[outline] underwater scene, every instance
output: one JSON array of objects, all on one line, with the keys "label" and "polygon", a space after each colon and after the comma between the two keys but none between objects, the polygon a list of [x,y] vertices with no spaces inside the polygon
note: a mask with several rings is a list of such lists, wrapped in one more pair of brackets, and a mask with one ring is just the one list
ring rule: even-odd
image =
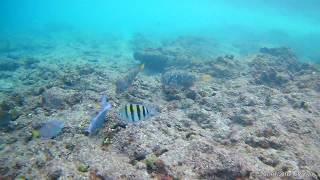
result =
[{"label": "underwater scene", "polygon": [[314,0],[182,0],[36,0],[0,0],[0,180],[190,180],[299,179],[320,180],[320,0]]}]

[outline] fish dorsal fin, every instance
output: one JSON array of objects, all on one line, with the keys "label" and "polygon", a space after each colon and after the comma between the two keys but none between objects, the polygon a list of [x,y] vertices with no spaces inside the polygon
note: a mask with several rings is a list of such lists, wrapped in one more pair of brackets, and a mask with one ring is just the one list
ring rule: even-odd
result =
[{"label": "fish dorsal fin", "polygon": [[106,105],[107,103],[107,98],[104,94],[101,99],[101,105],[103,109]]},{"label": "fish dorsal fin", "polygon": [[111,105],[108,101],[106,95],[103,95],[101,99],[101,109],[110,108],[111,108]]}]

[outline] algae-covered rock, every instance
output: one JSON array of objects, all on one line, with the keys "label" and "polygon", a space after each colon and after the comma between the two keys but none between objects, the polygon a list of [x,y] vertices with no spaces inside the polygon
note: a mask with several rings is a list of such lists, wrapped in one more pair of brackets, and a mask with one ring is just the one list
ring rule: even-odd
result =
[{"label": "algae-covered rock", "polygon": [[233,56],[227,56],[225,57],[219,57],[212,61],[210,61],[206,64],[210,65],[205,69],[205,72],[209,74],[211,77],[225,79],[231,79],[239,76],[241,71],[243,71],[244,68],[242,64],[241,64],[237,61],[233,59]]},{"label": "algae-covered rock", "polygon": [[273,69],[268,69],[270,70],[262,71],[261,73],[256,80],[256,83],[259,84],[263,84],[268,85],[272,87],[281,87],[291,80],[293,78],[286,73],[280,73],[276,71]]},{"label": "algae-covered rock", "polygon": [[0,105],[0,128],[7,127],[12,119],[13,119],[12,114],[10,112],[10,108],[8,104],[6,102],[2,102]]},{"label": "algae-covered rock", "polygon": [[71,90],[65,90],[57,87],[53,87],[44,91],[42,95],[42,103],[45,108],[49,110],[52,109],[63,109],[69,106],[71,106],[75,104],[80,102],[81,98],[81,97],[77,91]]},{"label": "algae-covered rock", "polygon": [[18,117],[22,115],[22,111],[18,108],[16,107],[12,109],[11,108],[10,113],[12,117],[12,120],[16,120],[18,118],[20,118]]},{"label": "algae-covered rock", "polygon": [[18,139],[17,138],[12,136],[13,137],[9,137],[5,139],[5,143],[7,144],[11,144],[15,143]]},{"label": "algae-covered rock", "polygon": [[0,84],[1,84],[0,88],[0,92],[12,92],[13,88],[14,90],[14,86],[13,82],[8,81],[3,79],[0,79]]},{"label": "algae-covered rock", "polygon": [[153,154],[150,154],[146,157],[145,162],[145,163],[147,167],[147,169],[149,173],[156,170],[156,166],[155,163],[157,160],[157,156]]},{"label": "algae-covered rock", "polygon": [[255,137],[249,137],[249,138],[245,140],[245,143],[255,148],[259,147],[265,149],[271,148],[279,150],[284,150],[286,145],[285,142],[282,141],[278,139],[274,138]]},{"label": "algae-covered rock", "polygon": [[80,172],[84,172],[82,173],[87,172],[88,172],[90,166],[86,164],[82,163],[79,163],[77,166],[77,170]]},{"label": "algae-covered rock", "polygon": [[53,170],[49,171],[47,175],[49,180],[57,180],[63,175],[63,171],[60,169],[56,170]]},{"label": "algae-covered rock", "polygon": [[64,97],[64,91],[62,89],[58,88],[53,88],[46,90],[42,95],[42,102],[44,107],[51,109],[61,109],[65,107],[66,105]]},{"label": "algae-covered rock", "polygon": [[177,100],[181,100],[183,98],[183,94],[178,89],[173,87],[168,86],[164,88],[163,91],[165,96],[168,101]]},{"label": "algae-covered rock", "polygon": [[268,54],[273,56],[280,57],[294,58],[294,55],[291,49],[286,47],[272,48],[264,47],[260,49],[260,53]]},{"label": "algae-covered rock", "polygon": [[12,119],[11,113],[10,115],[8,112],[1,110],[0,111],[0,127],[7,127]]},{"label": "algae-covered rock", "polygon": [[107,137],[104,138],[102,144],[102,146],[110,146],[108,145],[112,144],[112,137],[107,136]]},{"label": "algae-covered rock", "polygon": [[0,167],[0,174],[2,175],[6,175],[9,171],[10,173],[10,168],[5,166],[3,165],[5,164],[1,164]]},{"label": "algae-covered rock", "polygon": [[40,134],[38,130],[32,130],[31,134],[32,132],[32,137],[33,139],[41,137],[40,136]]},{"label": "algae-covered rock", "polygon": [[28,58],[23,61],[24,68],[29,69],[34,69],[36,67],[36,63],[37,64],[41,61],[39,59],[33,58]]},{"label": "algae-covered rock", "polygon": [[288,87],[288,83],[293,82],[298,74],[304,74],[308,73],[310,74],[316,70],[300,63],[297,58],[290,49],[286,48],[262,48],[260,51],[262,54],[256,56],[248,65],[250,66],[251,70],[250,70],[254,80],[253,82],[260,85],[266,85],[277,89],[282,88]]},{"label": "algae-covered rock", "polygon": [[0,64],[0,71],[14,71],[20,67],[20,64],[16,62],[12,61],[1,61]]},{"label": "algae-covered rock", "polygon": [[187,116],[191,119],[195,121],[198,125],[208,124],[210,121],[210,116],[208,115],[209,114],[199,109],[195,109],[197,110],[193,110],[189,111],[188,115]]},{"label": "algae-covered rock", "polygon": [[19,176],[14,179],[15,180],[27,180],[29,179],[25,176]]},{"label": "algae-covered rock", "polygon": [[22,106],[24,102],[24,95],[18,93],[14,93],[10,96],[9,100],[15,105],[18,106]]},{"label": "algae-covered rock", "polygon": [[261,66],[260,67],[261,69],[272,66],[278,70],[283,69],[285,69],[291,72],[296,72],[301,70],[303,64],[298,62],[297,58],[291,49],[286,47],[274,48],[269,48],[265,47],[260,49],[260,51],[263,55],[262,56],[258,58],[253,62],[255,67]]},{"label": "algae-covered rock", "polygon": [[69,151],[73,151],[76,146],[74,145],[76,144],[74,144],[70,142],[71,143],[67,143],[65,144],[65,148],[69,150]]},{"label": "algae-covered rock", "polygon": [[163,71],[168,65],[169,58],[173,58],[162,53],[162,51],[158,49],[147,49],[149,50],[139,51],[134,53],[134,58],[144,64],[145,64],[146,68],[151,69],[155,71]]},{"label": "algae-covered rock", "polygon": [[171,86],[176,87],[188,88],[190,87],[195,83],[196,79],[195,75],[194,75],[191,73],[183,71],[179,71],[173,70],[175,71],[169,71],[165,73],[162,77],[162,83],[166,86],[173,87]]},{"label": "algae-covered rock", "polygon": [[272,154],[270,155],[260,155],[258,158],[259,160],[265,164],[270,166],[275,167],[279,164],[280,161],[273,155]]},{"label": "algae-covered rock", "polygon": [[5,147],[5,143],[3,139],[0,139],[0,151],[4,149]]},{"label": "algae-covered rock", "polygon": [[237,124],[240,124],[244,126],[248,126],[253,125],[253,123],[255,120],[252,116],[248,115],[236,114],[234,115],[229,119],[233,120],[231,121]]}]

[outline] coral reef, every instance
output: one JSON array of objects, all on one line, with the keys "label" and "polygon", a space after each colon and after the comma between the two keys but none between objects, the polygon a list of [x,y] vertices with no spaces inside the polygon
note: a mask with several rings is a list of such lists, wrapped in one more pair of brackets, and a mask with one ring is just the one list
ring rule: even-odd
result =
[{"label": "coral reef", "polygon": [[214,77],[216,78],[227,79],[235,78],[235,77],[240,75],[241,72],[244,68],[240,63],[239,61],[232,59],[234,58],[233,55],[227,55],[224,57],[219,57],[212,61],[209,61],[208,63],[209,65],[209,69],[205,70]]},{"label": "coral reef", "polygon": [[76,91],[70,90],[65,90],[60,88],[52,87],[52,88],[45,90],[42,95],[42,101],[43,107],[44,107],[49,110],[60,109],[62,109],[66,107],[71,106],[79,102],[80,102],[81,98],[80,94]]},{"label": "coral reef", "polygon": [[[0,118],[0,179],[26,178],[31,179],[204,179],[273,179],[278,177],[267,177],[262,173],[284,172],[306,172],[307,177],[288,175],[287,179],[319,179],[320,149],[320,127],[319,123],[320,109],[320,72],[314,65],[301,62],[288,48],[262,48],[259,53],[244,57],[237,56],[234,52],[223,53],[222,46],[205,37],[183,37],[160,43],[146,39],[138,34],[131,42],[129,50],[123,46],[124,42],[116,38],[92,40],[81,38],[65,41],[50,41],[42,39],[27,44],[10,42],[10,48],[2,43],[0,53],[1,59]],[[154,105],[159,109],[159,113],[147,120],[134,124],[125,124],[117,117],[121,106],[127,103],[148,103]],[[96,135],[87,136],[82,132],[101,107],[99,102],[102,94],[106,94],[112,106],[106,117],[107,121]],[[129,91],[120,95],[115,93],[117,80],[124,75],[134,63],[134,59],[145,64],[146,71],[140,72]],[[53,139],[42,140],[36,130],[50,119],[58,119],[64,122],[65,126],[60,134]],[[134,47],[134,42],[142,42]]]},{"label": "coral reef", "polygon": [[165,73],[164,73],[162,77],[162,84],[163,82],[164,86],[177,87],[188,88],[192,86],[195,83],[196,79],[195,75],[192,74],[187,72],[181,71],[169,71]]},{"label": "coral reef", "polygon": [[10,108],[4,103],[2,103],[0,107],[0,125],[1,129],[3,127],[7,127],[12,119],[12,114],[9,112]]},{"label": "coral reef", "polygon": [[133,56],[134,56],[134,58],[144,64],[145,64],[146,68],[151,69],[154,71],[157,71],[162,72],[167,67],[170,60],[171,59],[175,57],[168,56],[164,54],[163,54],[161,49],[146,49],[146,50],[135,52]]},{"label": "coral reef", "polygon": [[171,68],[179,68],[186,67],[190,66],[190,62],[194,61],[197,59],[196,58],[193,54],[179,46],[171,46],[170,45],[166,46],[157,48],[145,48],[145,49],[134,52],[133,56],[135,60],[140,61],[140,62],[145,64],[146,68],[146,69],[150,69],[154,72],[164,72],[166,69]]}]

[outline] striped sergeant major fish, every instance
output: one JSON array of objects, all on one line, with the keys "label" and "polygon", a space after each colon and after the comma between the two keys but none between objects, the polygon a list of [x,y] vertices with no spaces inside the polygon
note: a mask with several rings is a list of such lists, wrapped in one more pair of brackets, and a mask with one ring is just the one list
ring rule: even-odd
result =
[{"label": "striped sergeant major fish", "polygon": [[97,132],[103,125],[105,121],[107,112],[111,108],[111,104],[107,101],[107,97],[104,95],[102,96],[101,105],[101,109],[98,113],[91,121],[89,126],[86,130],[86,134],[92,135],[93,134]]},{"label": "striped sergeant major fish", "polygon": [[118,115],[120,119],[132,123],[147,119],[152,116],[154,116],[157,112],[155,108],[148,106],[147,106],[140,104],[134,104],[130,103],[128,104],[127,104],[121,108]]}]

